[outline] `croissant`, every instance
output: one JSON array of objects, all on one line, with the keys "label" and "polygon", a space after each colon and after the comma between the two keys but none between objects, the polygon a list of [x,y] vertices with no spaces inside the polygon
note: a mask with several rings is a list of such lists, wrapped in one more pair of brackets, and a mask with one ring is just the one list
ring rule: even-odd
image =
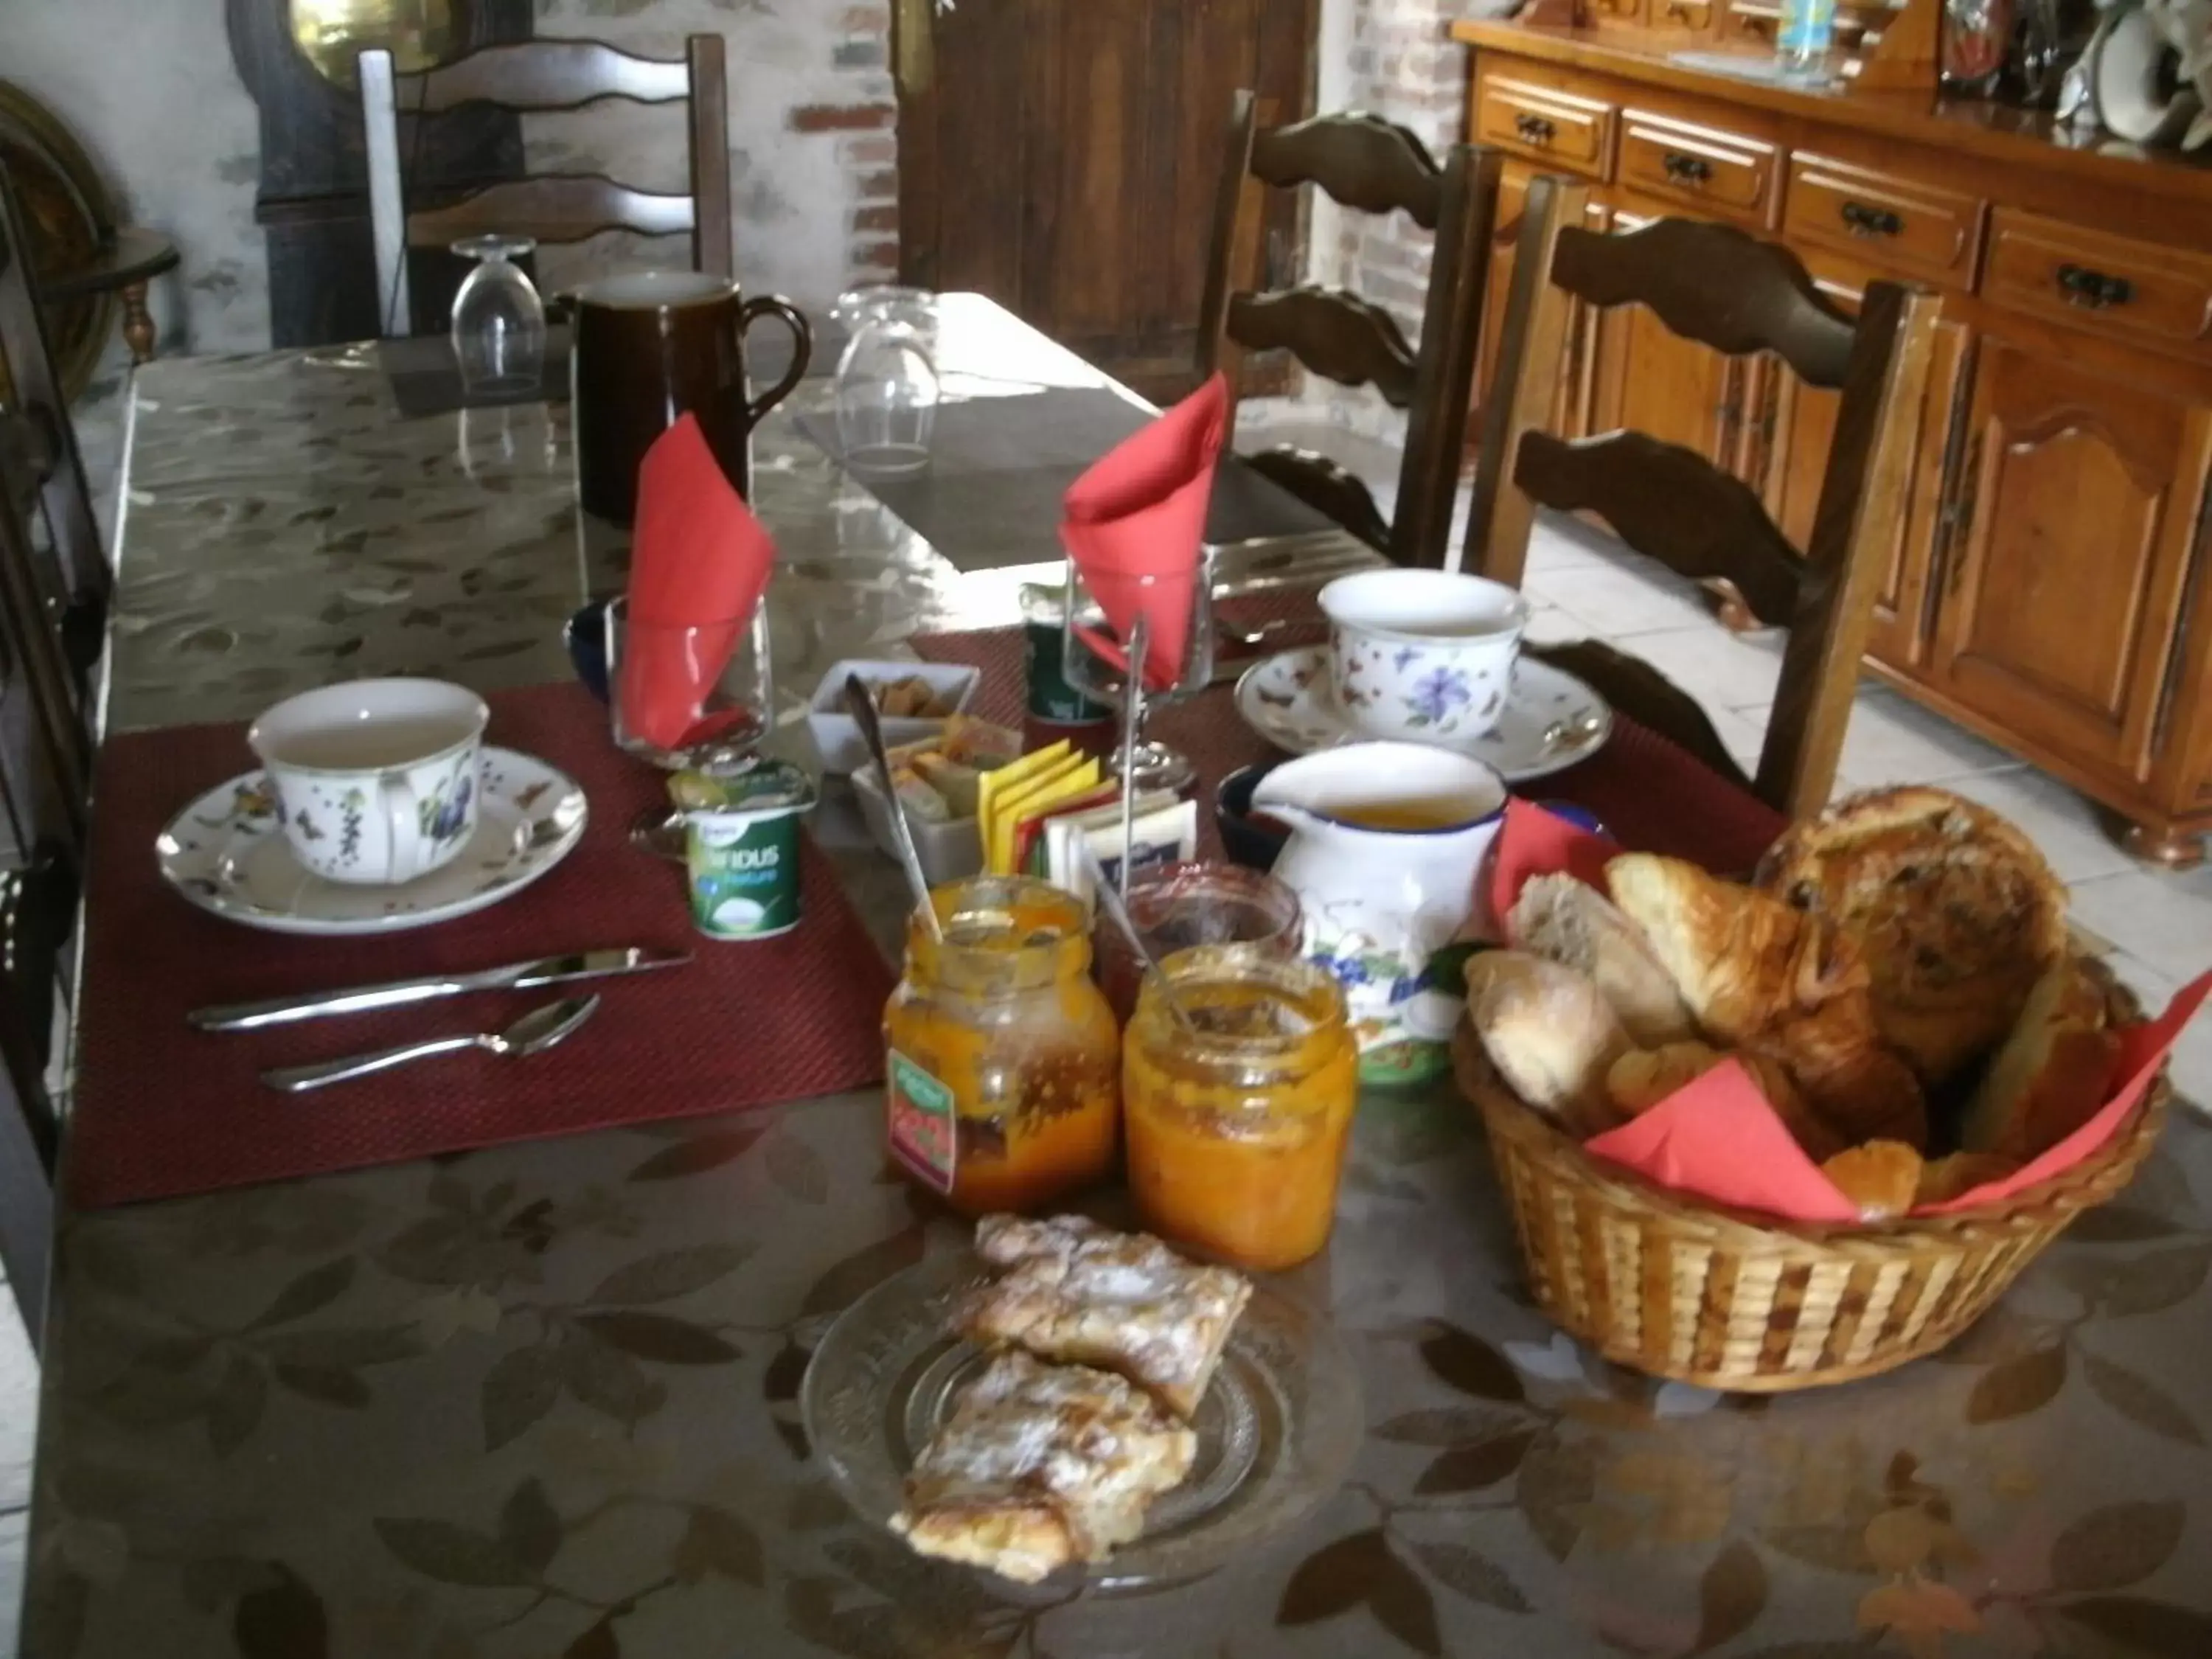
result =
[{"label": "croissant", "polygon": [[1703,1030],[1719,1041],[1781,1060],[1817,1113],[1849,1141],[1881,1137],[1921,1147],[1927,1140],[1927,1109],[1911,1069],[1882,1046],[1873,1011],[1867,967],[1849,943],[1821,918],[1793,909],[1770,894],[1722,880],[1686,862],[1647,854],[1626,854],[1609,862],[1606,878],[1616,906],[1639,925]]}]

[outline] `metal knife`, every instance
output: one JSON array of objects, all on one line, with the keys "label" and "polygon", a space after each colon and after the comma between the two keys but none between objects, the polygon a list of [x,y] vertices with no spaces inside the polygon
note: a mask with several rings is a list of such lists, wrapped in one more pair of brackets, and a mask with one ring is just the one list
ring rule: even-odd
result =
[{"label": "metal knife", "polygon": [[248,1030],[310,1018],[363,1012],[409,1005],[441,997],[487,990],[518,990],[623,975],[687,963],[692,957],[686,952],[627,946],[546,957],[487,969],[196,1010],[187,1016],[189,1024],[209,1032]]}]

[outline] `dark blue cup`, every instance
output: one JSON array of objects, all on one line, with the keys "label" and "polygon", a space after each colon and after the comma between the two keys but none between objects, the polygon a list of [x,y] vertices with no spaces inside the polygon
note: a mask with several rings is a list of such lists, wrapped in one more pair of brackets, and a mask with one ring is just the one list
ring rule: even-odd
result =
[{"label": "dark blue cup", "polygon": [[577,677],[594,697],[604,703],[609,701],[605,633],[605,601],[595,601],[577,611],[563,627],[564,643]]},{"label": "dark blue cup", "polygon": [[1245,767],[1224,777],[1216,789],[1214,817],[1224,849],[1233,863],[1264,872],[1270,871],[1289,837],[1287,830],[1264,816],[1255,817],[1250,813],[1251,798],[1259,782],[1278,763],[1263,763]]}]

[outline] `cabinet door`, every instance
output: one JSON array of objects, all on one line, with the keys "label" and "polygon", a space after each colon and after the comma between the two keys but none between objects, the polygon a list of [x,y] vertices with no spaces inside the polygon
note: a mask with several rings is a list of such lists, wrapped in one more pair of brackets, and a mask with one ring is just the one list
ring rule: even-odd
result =
[{"label": "cabinet door", "polygon": [[[1734,471],[1741,465],[1745,410],[1754,383],[1756,365],[1747,359],[1734,359],[1671,333],[1654,313],[1640,305],[1628,305],[1600,313],[1594,319],[1592,389],[1589,428],[1593,434],[1627,428],[1690,449]],[[1625,234],[1650,222],[1657,212],[1621,210],[1613,215],[1613,229]]]},{"label": "cabinet door", "polygon": [[[1924,625],[1932,554],[1942,503],[1947,449],[1967,342],[1966,325],[1948,317],[1938,324],[1925,403],[1921,414],[1907,514],[1899,526],[1876,600],[1869,654],[1900,669],[1916,668],[1926,659],[1929,643]],[[1796,548],[1802,551],[1809,544],[1841,397],[1835,392],[1805,385],[1778,359],[1763,359],[1745,474],[1761,491],[1769,512]],[[1856,316],[1869,275],[1840,261],[1808,262],[1823,295]]]},{"label": "cabinet door", "polygon": [[2057,362],[1988,334],[1978,343],[1938,614],[1932,680],[1961,703],[2059,755],[2118,779],[2139,781],[2150,772],[2159,705],[2212,453],[2212,407],[2158,391],[2150,382]]}]

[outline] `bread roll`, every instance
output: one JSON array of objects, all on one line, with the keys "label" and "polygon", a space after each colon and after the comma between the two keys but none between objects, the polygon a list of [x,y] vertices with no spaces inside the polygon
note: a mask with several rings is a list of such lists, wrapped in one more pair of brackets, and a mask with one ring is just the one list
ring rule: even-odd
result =
[{"label": "bread roll", "polygon": [[1486,1054],[1503,1081],[1525,1103],[1554,1117],[1571,1133],[1586,1137],[1620,1121],[1607,1098],[1603,1083],[1612,1063],[1632,1046],[1626,1031],[1594,982],[1565,967],[1529,953],[1509,950],[1484,952],[1469,958],[1465,969],[1469,1015]]},{"label": "bread roll", "polygon": [[2107,1028],[2107,994],[2101,970],[2070,957],[2049,969],[2036,983],[2011,1033],[1991,1060],[1962,1120],[1960,1141],[1966,1151],[1992,1153],[2024,1162],[2046,1150],[2084,1123],[2103,1103],[2117,1059],[2119,1037]]},{"label": "bread roll", "polygon": [[1761,862],[1759,883],[1795,908],[1826,917],[1853,944],[1868,967],[1876,1029],[1927,1083],[1946,1079],[2005,1037],[2040,975],[2067,954],[2066,891],[2028,836],[1993,813],[1946,790],[1905,787],[1854,795],[1786,831]]},{"label": "bread roll", "polygon": [[1859,1211],[1862,1221],[1876,1221],[1907,1214],[1916,1203],[1923,1167],[1923,1158],[1917,1150],[1896,1141],[1877,1139],[1840,1152],[1822,1163],[1821,1170]]},{"label": "bread roll", "polygon": [[1927,1121],[1923,1094],[1911,1069],[1882,1046],[1874,1020],[1866,968],[1850,945],[1821,919],[1792,908],[1771,895],[1723,880],[1684,861],[1646,854],[1626,854],[1609,862],[1606,874],[1614,902],[1642,929],[1698,1023],[1710,1037],[1779,1061],[1821,1118],[1847,1142],[1887,1137],[1917,1147],[1927,1142]]},{"label": "bread roll", "polygon": [[1528,881],[1506,921],[1510,943],[1589,976],[1607,1000],[1633,1040],[1648,1049],[1693,1039],[1698,1032],[1689,1010],[1638,928],[1596,890],[1567,874],[1540,875]]},{"label": "bread roll", "polygon": [[1924,1164],[1915,1200],[1915,1207],[1950,1202],[1978,1187],[2010,1176],[2021,1167],[2018,1160],[1991,1153],[1960,1152]]}]

